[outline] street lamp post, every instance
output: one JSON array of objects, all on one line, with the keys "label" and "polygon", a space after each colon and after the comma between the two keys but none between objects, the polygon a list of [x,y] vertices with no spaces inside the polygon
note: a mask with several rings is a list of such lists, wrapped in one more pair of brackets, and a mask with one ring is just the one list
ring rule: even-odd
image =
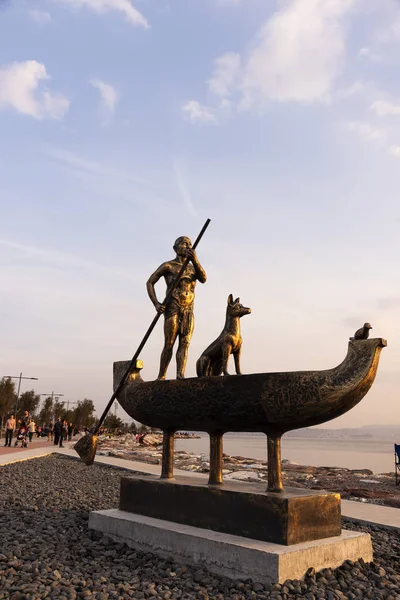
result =
[{"label": "street lamp post", "polygon": [[4,378],[9,379],[19,379],[18,389],[17,394],[15,405],[15,420],[17,423],[17,418],[18,404],[20,393],[21,383],[22,379],[27,380],[38,380],[38,378],[36,377],[24,377],[22,373],[22,371],[19,376],[7,376]]},{"label": "street lamp post", "polygon": [[69,412],[69,406],[70,404],[74,405],[75,404],[79,404],[79,401],[71,401],[67,400],[67,412]]}]

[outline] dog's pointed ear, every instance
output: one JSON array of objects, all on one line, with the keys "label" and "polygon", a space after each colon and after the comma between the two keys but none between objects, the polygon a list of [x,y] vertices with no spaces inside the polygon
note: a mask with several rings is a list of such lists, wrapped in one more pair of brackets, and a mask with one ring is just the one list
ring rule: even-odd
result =
[{"label": "dog's pointed ear", "polygon": [[240,298],[239,297],[234,301],[235,305],[236,303],[240,303]]},{"label": "dog's pointed ear", "polygon": [[233,296],[231,293],[228,297],[227,304],[228,302],[228,306],[229,305],[233,304]]}]

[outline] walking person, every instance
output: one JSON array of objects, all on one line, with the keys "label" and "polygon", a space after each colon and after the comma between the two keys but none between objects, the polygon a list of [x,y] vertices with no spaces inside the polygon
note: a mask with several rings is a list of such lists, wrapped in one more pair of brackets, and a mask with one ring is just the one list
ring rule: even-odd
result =
[{"label": "walking person", "polygon": [[54,446],[58,446],[61,439],[61,445],[62,443],[62,425],[60,416],[56,422],[55,421],[54,428]]},{"label": "walking person", "polygon": [[47,440],[48,442],[53,441],[54,433],[54,424],[51,420],[48,426],[48,438]]},{"label": "walking person", "polygon": [[29,423],[28,428],[29,442],[32,442],[33,436],[36,430],[36,425],[33,419],[33,417]]},{"label": "walking person", "polygon": [[14,430],[15,432],[16,426],[16,422],[14,416],[15,415],[10,415],[9,419],[6,422],[6,427],[5,425],[6,433],[5,442],[4,446],[7,447],[5,446],[11,447],[11,443],[13,435]]},{"label": "walking person", "polygon": [[69,423],[68,428],[68,441],[70,441],[72,440],[73,430],[73,424],[71,423]]},{"label": "walking person", "polygon": [[25,411],[23,416],[22,419],[21,425],[27,428],[31,420],[31,415],[30,417],[29,411]]},{"label": "walking person", "polygon": [[59,441],[59,447],[61,448],[65,447],[63,445],[63,440],[67,439],[66,438],[67,425],[67,421],[64,419],[62,419],[60,425],[61,425],[61,429]]}]

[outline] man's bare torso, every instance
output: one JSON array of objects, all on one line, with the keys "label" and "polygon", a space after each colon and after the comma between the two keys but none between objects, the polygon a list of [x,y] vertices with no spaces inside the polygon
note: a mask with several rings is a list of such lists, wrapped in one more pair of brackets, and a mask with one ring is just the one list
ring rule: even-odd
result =
[{"label": "man's bare torso", "polygon": [[[193,266],[189,263],[178,285],[175,289],[169,304],[166,309],[166,317],[176,313],[180,308],[192,309],[194,302],[197,277]],[[173,260],[165,263],[163,266],[165,270],[164,276],[167,286],[167,295],[182,266],[179,262]]]}]

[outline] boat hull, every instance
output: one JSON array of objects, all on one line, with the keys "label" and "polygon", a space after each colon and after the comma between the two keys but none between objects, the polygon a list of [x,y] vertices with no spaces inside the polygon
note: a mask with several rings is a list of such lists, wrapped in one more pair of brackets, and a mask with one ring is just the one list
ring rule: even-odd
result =
[{"label": "boat hull", "polygon": [[[269,435],[280,435],[290,430],[321,424],[344,414],[356,405],[369,390],[376,376],[381,349],[387,345],[385,340],[376,338],[368,340],[350,341],[346,358],[337,368],[321,371],[265,373],[236,376],[193,378],[188,379],[145,382],[139,377],[125,386],[118,399],[123,409],[134,419],[146,425],[168,431],[185,430],[213,432],[263,432]],[[114,363],[114,387],[118,383],[128,363]]]}]

